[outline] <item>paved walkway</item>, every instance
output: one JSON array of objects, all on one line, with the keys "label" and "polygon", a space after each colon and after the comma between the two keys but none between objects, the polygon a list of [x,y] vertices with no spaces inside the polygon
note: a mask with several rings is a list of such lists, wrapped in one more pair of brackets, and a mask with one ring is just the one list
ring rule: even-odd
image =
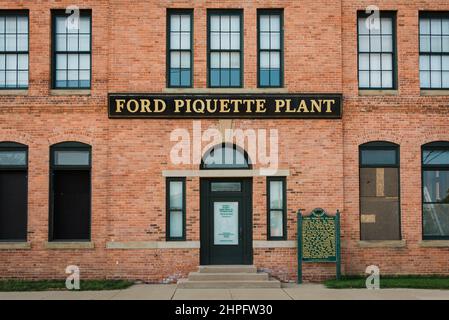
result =
[{"label": "paved walkway", "polygon": [[335,300],[371,300],[388,299],[411,300],[425,300],[430,299],[445,300],[449,300],[449,291],[437,290],[391,289],[372,290],[360,289],[327,289],[323,285],[315,284],[292,285],[288,284],[279,289],[177,289],[175,285],[136,285],[124,290],[112,291],[70,292],[52,291],[54,292],[22,292],[4,293],[0,292],[0,300],[111,300],[222,300]]}]

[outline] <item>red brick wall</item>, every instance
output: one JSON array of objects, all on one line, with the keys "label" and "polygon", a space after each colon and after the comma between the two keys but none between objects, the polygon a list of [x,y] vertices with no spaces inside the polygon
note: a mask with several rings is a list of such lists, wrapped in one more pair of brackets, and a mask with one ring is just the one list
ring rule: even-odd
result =
[{"label": "red brick wall", "polygon": [[[207,58],[206,8],[240,8],[244,10],[244,89],[254,89],[257,85],[257,53],[256,20],[257,8],[284,8],[285,44],[285,89],[293,93],[311,93],[342,92],[344,96],[344,120],[235,120],[234,129],[279,129],[279,167],[292,170],[287,180],[288,196],[288,240],[296,240],[296,210],[302,207],[308,211],[321,206],[333,214],[337,208],[342,211],[343,273],[363,273],[367,265],[378,264],[384,273],[449,273],[449,248],[421,248],[420,145],[436,140],[449,140],[448,97],[420,97],[418,62],[418,10],[449,10],[448,1],[326,1],[322,0],[288,1],[209,1],[96,1],[77,1],[80,8],[91,8],[93,15],[93,84],[90,96],[53,96],[50,87],[50,9],[70,6],[73,1],[31,3],[27,1],[0,1],[0,8],[30,8],[30,83],[27,96],[0,96],[0,141],[15,141],[29,145],[29,240],[33,249],[18,251],[0,251],[0,278],[63,278],[66,265],[80,265],[82,277],[138,279],[153,282],[169,282],[185,276],[199,264],[199,249],[105,250],[106,242],[165,241],[165,181],[161,170],[182,169],[198,169],[198,165],[178,166],[170,163],[170,133],[177,128],[192,129],[192,120],[107,120],[107,92],[166,92],[166,8],[194,8],[194,88],[206,88]],[[44,247],[48,237],[49,146],[62,141],[79,141],[91,144],[93,149],[92,241],[96,246],[91,250],[49,250]],[[401,145],[401,202],[402,234],[408,245],[400,249],[368,249],[359,247],[358,145],[373,140],[388,140]],[[357,76],[356,11],[376,3],[381,9],[398,10],[398,48],[399,94],[393,97],[358,96]],[[254,249],[254,264],[286,282],[296,278],[296,249]],[[266,240],[266,187],[264,177],[253,180],[253,236],[255,240]],[[199,178],[187,178],[187,241],[199,241]],[[305,265],[304,274],[306,279],[318,280],[333,275],[333,264]],[[218,127],[218,120],[203,120],[202,128]]]}]

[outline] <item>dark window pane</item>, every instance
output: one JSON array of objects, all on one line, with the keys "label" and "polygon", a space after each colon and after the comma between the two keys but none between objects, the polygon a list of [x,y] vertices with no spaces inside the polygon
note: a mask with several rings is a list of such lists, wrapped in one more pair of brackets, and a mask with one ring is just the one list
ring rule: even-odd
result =
[{"label": "dark window pane", "polygon": [[170,72],[170,85],[173,86],[179,86],[180,82],[180,70],[178,69],[171,69]]},{"label": "dark window pane", "polygon": [[361,154],[362,160],[362,165],[396,165],[397,163],[397,154],[396,150],[378,150],[372,149],[374,150],[362,150]]},{"label": "dark window pane", "polygon": [[424,202],[432,202],[449,203],[449,171],[423,171],[423,190]]},{"label": "dark window pane", "polygon": [[25,241],[27,238],[27,172],[26,171],[0,171],[0,241]]},{"label": "dark window pane", "polygon": [[428,165],[445,165],[449,166],[449,150],[425,150],[423,153],[423,164]]},{"label": "dark window pane", "polygon": [[210,85],[213,86],[219,86],[220,84],[220,73],[219,69],[213,69],[211,70],[211,74]]},{"label": "dark window pane", "polygon": [[205,155],[203,159],[203,166],[205,169],[220,168],[230,169],[235,168],[239,168],[246,169],[250,167],[244,153],[236,149],[231,146],[223,146],[219,145],[214,148]]},{"label": "dark window pane", "polygon": [[169,192],[170,192],[169,196],[170,202],[170,209],[177,210],[182,210],[183,208],[183,182],[181,181],[171,181],[170,184]]},{"label": "dark window pane", "polygon": [[169,234],[170,232],[170,237],[175,238],[179,238],[183,236],[183,215],[182,211],[171,211],[170,214],[170,222],[169,220],[170,225],[170,229]]},{"label": "dark window pane", "polygon": [[190,70],[185,70],[184,68],[181,72],[181,86],[190,86],[191,75],[190,74]]},{"label": "dark window pane", "polygon": [[53,240],[89,240],[90,236],[90,171],[55,171],[53,174],[54,201],[53,234]]},{"label": "dark window pane", "polygon": [[87,166],[89,165],[90,157],[90,152],[88,151],[55,151],[54,156],[55,154],[55,165],[70,166]]},{"label": "dark window pane", "polygon": [[260,85],[263,86],[268,86],[270,83],[270,73],[269,69],[261,69],[260,72]]},{"label": "dark window pane", "polygon": [[214,192],[240,192],[241,190],[241,183],[237,182],[218,182],[216,183],[212,183],[211,186],[211,191]]},{"label": "dark window pane", "polygon": [[279,211],[273,210],[275,211],[270,211],[270,236],[273,237],[283,237],[283,227],[284,223],[283,218],[283,211]]},{"label": "dark window pane", "polygon": [[231,86],[240,86],[240,69],[231,69]]},{"label": "dark window pane", "polygon": [[423,230],[424,236],[430,237],[435,236],[433,237],[449,236],[449,204],[425,204],[423,207]]},{"label": "dark window pane", "polygon": [[221,69],[220,74],[220,78],[221,86],[230,86],[230,69]]},{"label": "dark window pane", "polygon": [[274,69],[270,70],[270,82],[271,86],[279,86],[280,84],[280,70],[278,69]]}]

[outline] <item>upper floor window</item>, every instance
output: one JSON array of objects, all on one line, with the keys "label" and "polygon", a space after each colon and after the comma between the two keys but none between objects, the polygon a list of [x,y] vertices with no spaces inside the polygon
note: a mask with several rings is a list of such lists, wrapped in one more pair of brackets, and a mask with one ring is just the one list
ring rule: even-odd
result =
[{"label": "upper floor window", "polygon": [[423,239],[449,239],[449,142],[435,142],[423,146],[422,151],[422,179],[423,183],[422,187],[423,207]]},{"label": "upper floor window", "polygon": [[396,89],[395,61],[396,59],[395,44],[395,13],[391,12],[380,12],[380,19],[371,25],[368,19],[369,15],[364,12],[358,12],[358,67],[359,89]]},{"label": "upper floor window", "polygon": [[211,10],[208,13],[208,26],[209,30],[208,45],[209,56],[208,59],[208,79],[209,87],[242,87],[242,69],[241,65],[242,59],[242,45],[243,41],[242,34],[243,25],[242,11],[225,10],[221,11]]},{"label": "upper floor window", "polygon": [[425,12],[420,14],[419,28],[420,56],[420,83],[422,89],[449,89],[449,12],[435,12],[431,13]]},{"label": "upper floor window", "polygon": [[0,89],[27,89],[29,81],[29,42],[28,37],[29,33],[28,18],[28,11],[0,11]]},{"label": "upper floor window", "polygon": [[258,34],[259,62],[258,83],[259,87],[282,87],[283,83],[283,15],[281,10],[258,10]]},{"label": "upper floor window", "polygon": [[58,89],[89,89],[91,86],[91,11],[81,11],[79,23],[68,20],[70,16],[63,11],[53,11],[53,39],[52,43],[53,53],[53,88]]},{"label": "upper floor window", "polygon": [[192,62],[193,58],[192,51],[192,44],[193,14],[192,10],[169,10],[167,15],[168,19],[167,25],[168,27],[168,35],[169,39],[168,44],[168,87],[192,87]]},{"label": "upper floor window", "polygon": [[400,219],[400,196],[399,191],[400,187],[399,160],[399,146],[388,142],[372,142],[360,146],[360,211],[361,233],[361,240],[401,240]]}]

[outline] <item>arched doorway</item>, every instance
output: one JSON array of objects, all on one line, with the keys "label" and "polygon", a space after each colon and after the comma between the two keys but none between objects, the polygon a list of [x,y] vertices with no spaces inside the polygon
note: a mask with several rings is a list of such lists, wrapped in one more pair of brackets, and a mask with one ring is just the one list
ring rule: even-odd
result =
[{"label": "arched doorway", "polygon": [[246,152],[236,145],[224,143],[211,148],[203,157],[200,170],[215,170],[211,178],[201,178],[201,201],[200,228],[201,250],[200,259],[202,265],[230,265],[253,264],[252,241],[252,178],[239,176],[239,170],[251,170],[251,162]]}]

